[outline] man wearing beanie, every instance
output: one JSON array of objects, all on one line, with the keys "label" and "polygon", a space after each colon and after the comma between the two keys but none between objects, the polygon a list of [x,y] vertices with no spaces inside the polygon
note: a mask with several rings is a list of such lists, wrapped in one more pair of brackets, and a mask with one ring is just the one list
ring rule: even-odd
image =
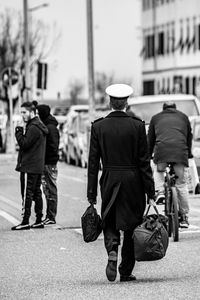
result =
[{"label": "man wearing beanie", "polygon": [[57,204],[57,198],[58,200],[57,191],[57,175],[58,171],[57,168],[57,164],[59,157],[58,151],[59,149],[59,132],[57,127],[58,123],[54,116],[50,115],[50,106],[43,104],[37,106],[38,114],[41,120],[46,126],[48,129],[48,133],[46,142],[45,163],[44,173],[42,177],[42,184],[47,204],[46,217],[44,221],[44,225],[56,224]]}]

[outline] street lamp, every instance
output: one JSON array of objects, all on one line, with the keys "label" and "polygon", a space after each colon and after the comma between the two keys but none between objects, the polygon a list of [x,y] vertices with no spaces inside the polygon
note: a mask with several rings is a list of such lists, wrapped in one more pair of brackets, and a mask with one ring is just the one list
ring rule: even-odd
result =
[{"label": "street lamp", "polygon": [[30,12],[37,10],[41,8],[47,7],[50,5],[47,3],[43,3],[43,4],[30,8],[29,9]]},{"label": "street lamp", "polygon": [[44,3],[35,7],[29,9],[28,0],[23,0],[24,14],[24,40],[25,58],[25,81],[26,101],[30,101],[30,89],[31,91],[30,82],[30,52],[29,48],[30,44],[29,33],[29,22],[28,13],[39,9],[45,7],[49,6],[49,4],[48,3]]}]

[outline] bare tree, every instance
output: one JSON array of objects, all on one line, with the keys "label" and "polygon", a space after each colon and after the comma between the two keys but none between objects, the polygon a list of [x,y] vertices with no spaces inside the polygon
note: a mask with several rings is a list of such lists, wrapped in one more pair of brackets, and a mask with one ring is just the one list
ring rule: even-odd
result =
[{"label": "bare tree", "polygon": [[98,104],[105,104],[105,90],[107,86],[113,83],[114,77],[111,73],[111,75],[107,75],[106,73],[102,72],[97,72],[95,75],[95,82],[96,98],[97,98],[96,101],[100,103]]},{"label": "bare tree", "polygon": [[[4,12],[0,14],[0,73],[7,67],[12,67],[23,75],[24,74],[25,60],[25,54],[23,32],[23,28],[24,24],[23,19],[21,13],[9,9]],[[59,37],[59,33],[55,32],[53,43],[51,40],[51,45],[49,45],[48,36],[49,30],[49,26],[45,25],[42,21],[38,20],[36,21],[31,18],[30,43],[30,62],[36,62],[42,60],[44,60],[52,49],[52,45],[55,45]],[[3,92],[1,89],[1,98],[8,103],[8,98],[6,89],[4,86]],[[13,100],[15,105],[17,98]],[[32,70],[31,65],[30,67],[30,73]],[[53,27],[56,28],[56,26]]]},{"label": "bare tree", "polygon": [[79,97],[83,90],[83,83],[79,80],[77,79],[72,82],[71,83],[69,88],[69,92],[71,101],[71,104],[74,105],[78,103],[78,101]]}]

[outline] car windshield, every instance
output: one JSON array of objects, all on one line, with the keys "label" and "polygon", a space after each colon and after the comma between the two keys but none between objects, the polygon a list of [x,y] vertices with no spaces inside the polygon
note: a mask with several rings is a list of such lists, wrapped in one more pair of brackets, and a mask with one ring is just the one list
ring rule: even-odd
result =
[{"label": "car windshield", "polygon": [[[150,123],[152,116],[162,111],[163,103],[165,102],[161,101],[159,102],[139,103],[131,105],[131,112],[132,110],[135,114],[137,116],[146,122],[147,124]],[[185,101],[174,101],[172,102],[176,103],[176,108],[184,113],[188,116],[192,116],[199,115],[195,101],[187,100]]]},{"label": "car windshield", "polygon": [[89,117],[88,112],[81,112],[80,114],[79,112],[79,117],[78,128],[79,132],[83,132],[81,133],[87,132],[87,129],[89,125]]},{"label": "car windshield", "polygon": [[199,123],[195,123],[193,134],[193,139],[196,141],[200,141],[200,123],[198,122]]}]

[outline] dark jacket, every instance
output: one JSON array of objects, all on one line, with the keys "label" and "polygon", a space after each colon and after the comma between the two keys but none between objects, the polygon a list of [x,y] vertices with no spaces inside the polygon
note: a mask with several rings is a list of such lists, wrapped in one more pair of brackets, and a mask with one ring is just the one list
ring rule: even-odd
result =
[{"label": "dark jacket", "polygon": [[88,199],[96,199],[97,191],[99,164],[101,158],[103,169],[102,175],[100,181],[102,204],[101,211],[103,223],[111,207],[115,202],[116,212],[116,228],[122,230],[133,229],[142,222],[142,218],[145,208],[145,192],[151,197],[154,196],[154,183],[152,177],[152,173],[148,157],[146,133],[144,124],[141,120],[129,116],[125,113],[120,111],[113,111],[106,118],[98,120],[92,124],[88,168],[88,180],[87,195]]},{"label": "dark jacket", "polygon": [[23,134],[23,127],[16,127],[15,135],[20,149],[19,150],[18,160],[16,170],[21,172],[37,174],[42,174],[44,167],[45,150],[46,144],[46,137],[48,130],[44,124],[40,121],[38,117],[35,117],[27,123],[25,133]]},{"label": "dark jacket", "polygon": [[48,165],[48,164],[51,165],[57,164],[59,157],[58,150],[59,152],[59,132],[57,127],[58,123],[54,116],[50,115],[42,122],[46,125],[46,126],[48,129],[48,131],[46,143],[45,164]]},{"label": "dark jacket", "polygon": [[148,136],[149,150],[151,157],[154,151],[154,163],[170,162],[174,162],[183,164],[188,167],[188,158],[191,154],[192,137],[191,128],[190,122],[187,116],[183,113],[179,111],[174,108],[168,108],[152,117],[149,127]]}]

